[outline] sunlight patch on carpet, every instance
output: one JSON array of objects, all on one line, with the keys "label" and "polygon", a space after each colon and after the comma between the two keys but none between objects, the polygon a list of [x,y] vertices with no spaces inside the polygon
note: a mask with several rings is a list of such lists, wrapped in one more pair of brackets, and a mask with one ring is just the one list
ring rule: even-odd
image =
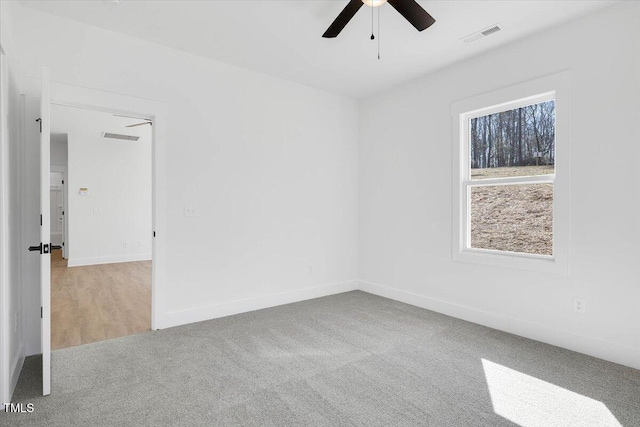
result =
[{"label": "sunlight patch on carpet", "polygon": [[482,358],[482,362],[493,407],[495,413],[523,427],[582,426],[621,427],[622,425],[603,403],[550,383],[487,360]]}]

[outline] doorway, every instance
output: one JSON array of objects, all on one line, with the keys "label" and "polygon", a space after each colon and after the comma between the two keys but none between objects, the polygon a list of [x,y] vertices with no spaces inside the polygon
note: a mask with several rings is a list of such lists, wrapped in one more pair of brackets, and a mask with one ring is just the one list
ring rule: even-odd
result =
[{"label": "doorway", "polygon": [[74,106],[52,104],[51,109],[51,171],[50,200],[51,244],[62,246],[63,251],[51,251],[51,346],[53,350],[121,337],[151,330],[152,242],[153,238],[152,197],[152,119]]},{"label": "doorway", "polygon": [[62,258],[67,259],[65,248],[66,232],[67,225],[65,219],[66,199],[65,195],[66,191],[65,187],[66,167],[58,167],[54,165],[53,154],[56,148],[54,142],[54,137],[52,134],[51,139],[51,159],[50,186],[50,222],[51,244],[62,248],[61,252]]}]

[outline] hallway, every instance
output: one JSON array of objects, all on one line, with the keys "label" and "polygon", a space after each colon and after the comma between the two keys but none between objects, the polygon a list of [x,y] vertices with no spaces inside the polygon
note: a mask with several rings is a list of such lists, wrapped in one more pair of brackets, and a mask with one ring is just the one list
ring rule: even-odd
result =
[{"label": "hallway", "polygon": [[126,336],[150,330],[151,320],[151,261],[146,261],[76,267],[67,268],[67,261],[62,258],[61,251],[53,251],[51,262],[51,284],[52,330],[51,337],[53,350]]}]

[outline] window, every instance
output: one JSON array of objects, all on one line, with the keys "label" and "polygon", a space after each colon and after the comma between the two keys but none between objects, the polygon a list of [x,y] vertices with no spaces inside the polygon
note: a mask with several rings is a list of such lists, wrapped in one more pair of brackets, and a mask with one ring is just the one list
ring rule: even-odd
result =
[{"label": "window", "polygon": [[467,141],[469,157],[464,179],[465,190],[469,195],[468,210],[469,226],[465,227],[467,248],[552,256],[553,252],[553,186],[555,178],[555,101],[551,93],[536,98],[534,103],[487,114],[481,111],[465,117],[469,137]]},{"label": "window", "polygon": [[454,259],[553,271],[566,269],[566,251],[568,236],[568,181],[568,162],[564,154],[568,140],[566,112],[561,107],[568,105],[567,72],[561,74],[512,87],[456,103],[452,107],[454,122],[454,174],[455,178],[454,217]]}]

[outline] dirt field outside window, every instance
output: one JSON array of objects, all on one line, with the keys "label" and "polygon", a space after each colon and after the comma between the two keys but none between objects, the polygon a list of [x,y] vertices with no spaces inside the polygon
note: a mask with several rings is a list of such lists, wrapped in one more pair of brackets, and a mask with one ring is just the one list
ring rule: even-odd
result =
[{"label": "dirt field outside window", "polygon": [[[471,248],[477,248],[545,255],[553,255],[553,184],[524,184],[520,185],[510,185],[471,187]],[[476,169],[471,170],[472,177],[480,175],[482,179],[514,176],[529,176],[553,173],[553,166],[528,166],[526,167],[515,167]]]}]

